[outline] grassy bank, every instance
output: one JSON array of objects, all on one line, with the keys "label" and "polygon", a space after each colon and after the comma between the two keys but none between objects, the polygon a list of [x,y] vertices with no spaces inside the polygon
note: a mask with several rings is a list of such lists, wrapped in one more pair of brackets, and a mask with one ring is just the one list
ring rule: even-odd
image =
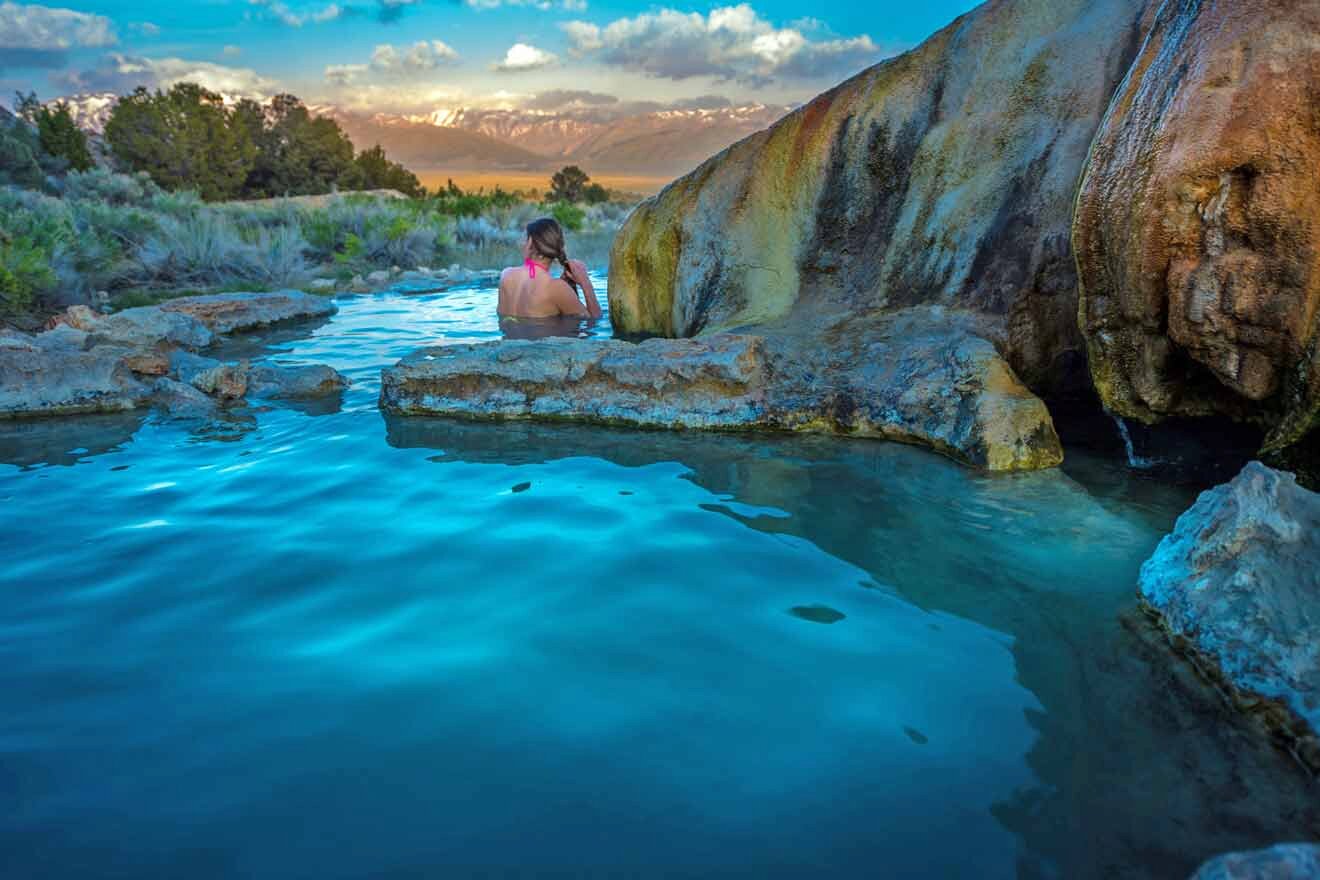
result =
[{"label": "grassy bank", "polygon": [[630,209],[626,204],[539,205],[505,193],[475,194],[453,190],[420,198],[365,194],[255,202],[204,202],[192,192],[165,192],[144,175],[130,176],[96,170],[65,175],[54,194],[10,187],[0,188],[0,316],[34,316],[72,303],[94,301],[98,292],[107,292],[112,303],[124,303],[167,292],[302,287],[319,277],[347,278],[381,269],[459,264],[475,270],[517,263],[526,223],[540,216],[555,215],[569,230],[569,255],[602,266],[614,233]]}]

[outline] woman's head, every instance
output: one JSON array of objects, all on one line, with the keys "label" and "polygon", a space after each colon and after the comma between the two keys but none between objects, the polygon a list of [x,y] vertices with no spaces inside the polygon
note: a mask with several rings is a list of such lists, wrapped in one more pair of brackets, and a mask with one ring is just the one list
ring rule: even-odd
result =
[{"label": "woman's head", "polygon": [[565,279],[576,288],[576,284],[571,277],[571,269],[566,251],[564,233],[559,223],[554,218],[542,218],[532,222],[526,227],[527,237],[524,247],[524,259],[542,259],[559,262],[566,272]]}]

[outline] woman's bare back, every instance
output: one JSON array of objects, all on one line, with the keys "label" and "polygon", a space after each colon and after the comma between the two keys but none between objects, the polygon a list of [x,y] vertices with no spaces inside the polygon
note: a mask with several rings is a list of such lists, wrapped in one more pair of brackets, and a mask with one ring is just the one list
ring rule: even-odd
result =
[{"label": "woman's bare back", "polygon": [[504,317],[543,318],[565,315],[586,316],[588,311],[570,285],[564,280],[553,277],[548,269],[533,263],[525,266],[507,268],[501,275],[499,290],[498,313]]}]

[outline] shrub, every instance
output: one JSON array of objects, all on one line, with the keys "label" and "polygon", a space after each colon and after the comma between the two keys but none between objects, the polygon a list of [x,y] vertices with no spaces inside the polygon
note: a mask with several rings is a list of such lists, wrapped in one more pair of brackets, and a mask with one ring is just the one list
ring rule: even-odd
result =
[{"label": "shrub", "polygon": [[586,212],[577,205],[564,201],[554,203],[551,207],[551,214],[565,230],[574,232],[582,230],[586,220]]},{"label": "shrub", "polygon": [[51,291],[57,283],[57,278],[50,267],[51,253],[30,236],[11,237],[0,234],[0,312],[12,314],[28,311],[37,296]]}]

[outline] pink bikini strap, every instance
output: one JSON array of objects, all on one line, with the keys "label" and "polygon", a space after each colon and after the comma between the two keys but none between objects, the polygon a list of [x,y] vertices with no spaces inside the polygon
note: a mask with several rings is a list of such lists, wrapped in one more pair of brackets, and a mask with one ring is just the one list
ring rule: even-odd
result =
[{"label": "pink bikini strap", "polygon": [[529,277],[533,279],[536,277],[536,264],[532,259],[527,259],[525,262],[525,266],[529,273]]}]

